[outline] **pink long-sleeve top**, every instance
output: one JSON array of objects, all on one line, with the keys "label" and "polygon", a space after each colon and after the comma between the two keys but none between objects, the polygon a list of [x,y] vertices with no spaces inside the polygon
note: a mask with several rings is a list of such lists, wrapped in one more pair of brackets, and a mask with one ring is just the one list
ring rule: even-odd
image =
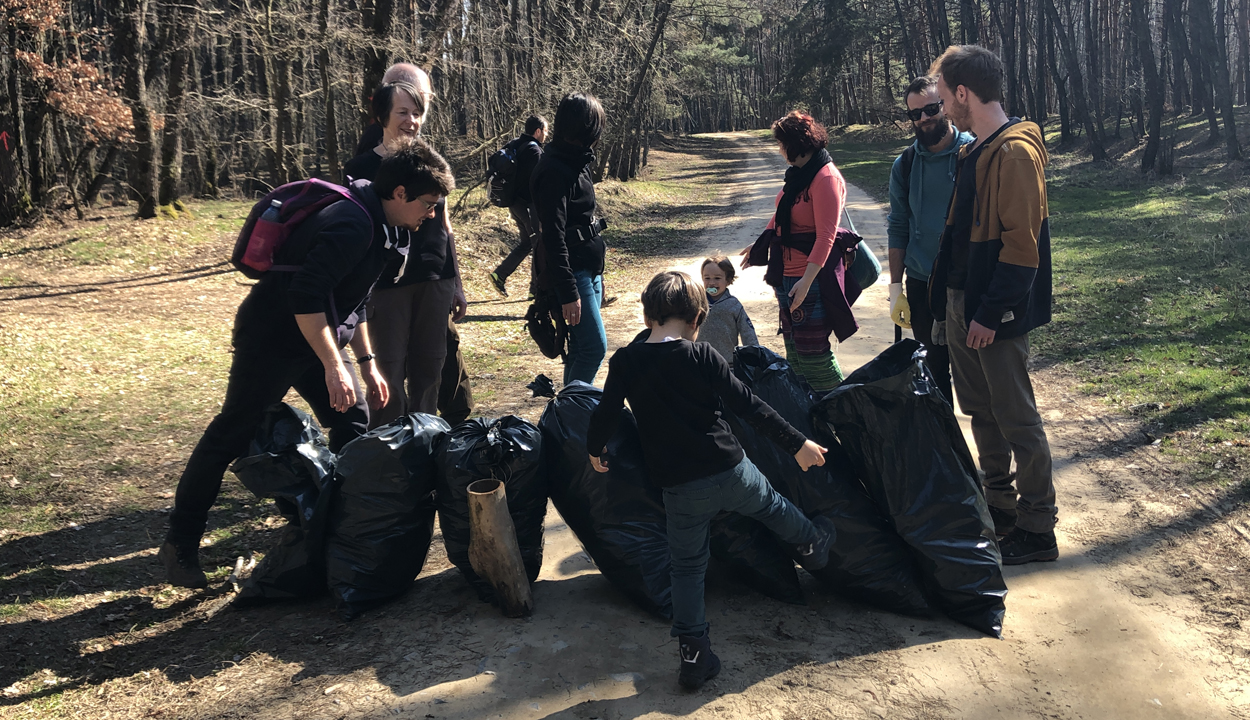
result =
[{"label": "pink long-sleeve top", "polygon": [[[801,193],[791,212],[791,234],[816,232],[816,240],[810,255],[789,247],[783,247],[784,277],[800,277],[804,275],[808,263],[814,263],[823,267],[831,252],[845,201],[846,187],[843,177],[834,164],[828,162],[816,175],[807,190]],[[775,217],[769,221],[768,229],[775,229]],[[780,201],[785,190],[778,192],[775,203]]]}]

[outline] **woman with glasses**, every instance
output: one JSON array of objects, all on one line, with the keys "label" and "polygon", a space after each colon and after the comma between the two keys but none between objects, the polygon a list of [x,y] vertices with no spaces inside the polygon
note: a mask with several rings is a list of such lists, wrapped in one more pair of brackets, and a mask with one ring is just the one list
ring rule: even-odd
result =
[{"label": "woman with glasses", "polygon": [[[374,359],[392,390],[389,403],[370,416],[370,430],[411,412],[437,414],[445,364],[448,357],[448,313],[460,319],[467,309],[450,225],[444,200],[418,208],[423,199],[413,199],[413,212],[424,211],[428,218],[415,233],[388,227],[388,239],[397,246],[403,257],[390,263],[379,278],[366,312],[372,330]],[[382,142],[354,157],[344,167],[345,182],[360,179],[372,180],[381,163],[399,138],[418,135],[426,117],[431,93],[427,74],[418,70],[413,82],[384,83],[373,93],[372,111],[382,130]],[[465,418],[448,418],[454,423]]]},{"label": "woman with glasses", "polygon": [[[767,263],[766,281],[774,287],[779,303],[780,320],[788,361],[816,392],[832,391],[844,377],[830,343],[830,335],[838,328],[840,338],[854,332],[854,321],[849,312],[849,303],[835,295],[844,295],[842,262],[848,249],[836,247],[839,220],[845,204],[846,190],[845,181],[825,149],[828,137],[825,128],[809,115],[795,110],[772,124],[772,133],[788,166],[783,189],[777,195],[775,214],[755,246],[744,250],[743,268]],[[827,264],[835,273],[822,272]]]},{"label": "woman with glasses", "polygon": [[600,312],[603,301],[603,274],[606,247],[600,233],[605,224],[596,217],[596,202],[592,171],[595,161],[592,149],[602,134],[606,121],[605,112],[596,97],[581,93],[571,93],[561,100],[554,119],[552,137],[531,176],[531,192],[540,227],[535,255],[537,265],[536,294],[552,296],[553,314],[559,312],[568,327],[568,351],[564,358],[564,384],[579,380],[592,384],[606,353],[607,339]]}]

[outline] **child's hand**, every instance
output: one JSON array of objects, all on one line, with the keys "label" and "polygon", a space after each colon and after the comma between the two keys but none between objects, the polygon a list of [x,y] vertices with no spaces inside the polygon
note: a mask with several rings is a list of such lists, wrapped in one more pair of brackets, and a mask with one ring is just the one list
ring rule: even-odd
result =
[{"label": "child's hand", "polygon": [[828,450],[810,440],[807,440],[799,451],[794,456],[801,469],[806,472],[812,466],[824,466],[824,454]]},{"label": "child's hand", "polygon": [[[598,457],[593,455],[589,455],[592,466],[596,472],[603,473],[608,472],[608,465],[606,457]],[[823,464],[823,459],[821,461]]]}]

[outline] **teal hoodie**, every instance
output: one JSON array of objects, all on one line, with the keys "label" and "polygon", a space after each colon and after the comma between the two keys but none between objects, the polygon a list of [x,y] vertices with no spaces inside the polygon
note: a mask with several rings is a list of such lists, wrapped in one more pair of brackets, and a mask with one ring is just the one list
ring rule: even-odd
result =
[{"label": "teal hoodie", "polygon": [[974,141],[974,137],[966,132],[960,132],[952,124],[952,132],[956,134],[954,141],[941,152],[931,153],[916,140],[913,144],[914,153],[909,188],[903,188],[903,160],[907,153],[902,154],[893,162],[889,187],[890,209],[887,219],[888,248],[906,249],[905,272],[910,279],[928,281],[945,227],[947,213],[954,188],[959,150],[963,146]]}]

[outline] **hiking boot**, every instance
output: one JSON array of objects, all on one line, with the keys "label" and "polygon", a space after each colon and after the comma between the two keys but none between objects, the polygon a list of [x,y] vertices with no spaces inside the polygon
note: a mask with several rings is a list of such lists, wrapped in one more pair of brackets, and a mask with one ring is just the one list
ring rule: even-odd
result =
[{"label": "hiking boot", "polygon": [[158,557],[165,567],[167,581],[172,585],[186,588],[199,589],[207,587],[208,583],[206,576],[200,566],[198,558],[198,548],[194,545],[178,545],[168,540],[161,546]]},{"label": "hiking boot", "polygon": [[1042,533],[1035,533],[1016,527],[999,542],[1003,565],[1018,565],[1032,562],[1057,560],[1059,555],[1055,535],[1053,530]]},{"label": "hiking boot", "polygon": [[832,521],[824,516],[820,516],[812,521],[818,533],[818,537],[814,542],[798,547],[799,563],[805,569],[809,571],[816,571],[825,567],[828,563],[830,550],[836,538],[836,529]]},{"label": "hiking boot", "polygon": [[679,637],[679,650],[681,661],[678,681],[681,686],[690,690],[696,690],[709,680],[717,676],[721,668],[720,660],[711,650],[708,630],[700,636],[683,635]]},{"label": "hiking boot", "polygon": [[993,522],[996,535],[998,539],[1002,539],[1015,528],[1017,519],[1017,512],[1014,510],[1003,509],[990,505],[988,507],[991,518]]},{"label": "hiking boot", "polygon": [[506,280],[500,276],[497,272],[490,272],[489,277],[492,284],[499,293],[504,297],[508,297],[508,293],[506,289]]},{"label": "hiking boot", "polygon": [[601,308],[606,307],[616,302],[618,298],[617,296],[609,296],[602,302],[600,306]]}]

